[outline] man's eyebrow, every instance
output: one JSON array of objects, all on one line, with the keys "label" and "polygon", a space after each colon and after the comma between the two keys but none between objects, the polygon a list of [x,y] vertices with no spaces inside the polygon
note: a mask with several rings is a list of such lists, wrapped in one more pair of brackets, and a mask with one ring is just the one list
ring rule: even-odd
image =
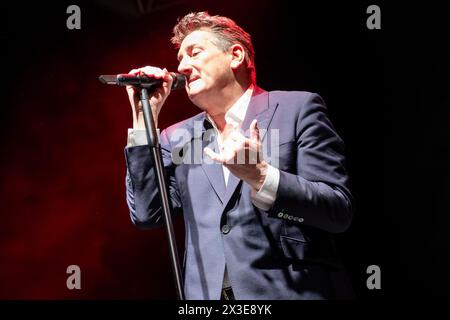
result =
[{"label": "man's eyebrow", "polygon": [[[192,44],[188,45],[185,49],[185,51],[187,51],[191,50],[194,45],[195,44]],[[177,56],[177,60],[180,61],[181,61],[181,59],[183,55],[183,54],[180,55],[179,53]]]}]

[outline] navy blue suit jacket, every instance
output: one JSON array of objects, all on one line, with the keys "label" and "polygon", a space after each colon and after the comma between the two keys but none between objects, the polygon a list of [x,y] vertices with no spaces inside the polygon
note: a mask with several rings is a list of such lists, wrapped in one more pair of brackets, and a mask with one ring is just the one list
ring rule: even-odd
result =
[{"label": "navy blue suit jacket", "polygon": [[[207,146],[217,151],[217,144],[204,112],[168,128],[161,133],[160,139],[173,213],[183,212],[185,224],[185,252],[183,264],[186,299],[220,299],[225,264],[236,299],[314,299],[347,298],[349,292],[330,235],[347,230],[352,218],[352,197],[348,187],[348,177],[344,167],[343,142],[334,129],[327,116],[327,111],[323,101],[319,95],[306,92],[264,91],[258,88],[253,93],[242,127],[247,132],[252,120],[256,118],[261,132],[261,139],[265,148],[266,160],[280,169],[280,180],[275,202],[267,212],[258,208],[251,202],[251,187],[231,174],[226,187],[221,165],[208,163],[201,157],[203,148]],[[125,149],[127,165],[127,199],[132,220],[138,227],[154,227],[162,224],[162,213],[152,164],[147,146],[138,146]],[[279,149],[273,147],[274,135],[278,135]]]}]

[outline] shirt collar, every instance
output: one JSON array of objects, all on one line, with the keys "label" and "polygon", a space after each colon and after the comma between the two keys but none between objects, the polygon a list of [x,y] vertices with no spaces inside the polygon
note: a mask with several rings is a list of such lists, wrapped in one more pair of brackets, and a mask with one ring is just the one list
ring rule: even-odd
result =
[{"label": "shirt collar", "polygon": [[[231,125],[236,128],[240,127],[245,117],[254,89],[253,85],[250,85],[249,87],[243,94],[232,106],[225,114],[225,119],[226,123]],[[211,123],[217,131],[216,125],[212,118],[207,114],[207,118]]]}]

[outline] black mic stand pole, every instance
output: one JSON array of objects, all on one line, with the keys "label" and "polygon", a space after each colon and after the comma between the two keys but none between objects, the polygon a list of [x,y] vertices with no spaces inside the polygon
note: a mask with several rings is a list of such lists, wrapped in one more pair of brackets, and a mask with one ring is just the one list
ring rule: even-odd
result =
[{"label": "black mic stand pole", "polygon": [[[169,204],[169,200],[166,183],[164,169],[160,144],[156,129],[152,111],[150,106],[148,92],[146,87],[144,86],[136,88],[140,90],[140,99],[142,103],[146,133],[151,159],[154,165],[155,174],[157,178],[161,203],[163,211],[163,216],[167,233],[169,245],[171,263],[174,274],[176,288],[179,300],[185,300],[181,272],[175,238],[170,209]],[[149,86],[148,90],[152,91],[156,89],[156,87]]]}]

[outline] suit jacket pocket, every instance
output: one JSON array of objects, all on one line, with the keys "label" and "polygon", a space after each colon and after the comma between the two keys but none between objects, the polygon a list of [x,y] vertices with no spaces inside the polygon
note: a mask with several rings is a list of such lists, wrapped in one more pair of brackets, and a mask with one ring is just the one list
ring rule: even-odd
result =
[{"label": "suit jacket pocket", "polygon": [[285,257],[289,259],[298,260],[307,263],[319,264],[333,269],[338,269],[342,267],[341,263],[334,254],[330,252],[330,248],[308,241],[301,235],[294,238],[286,236],[280,235],[280,240],[283,253]]},{"label": "suit jacket pocket", "polygon": [[283,253],[286,258],[301,260],[305,259],[306,251],[307,253],[308,244],[306,241],[303,237],[293,238],[285,236],[280,236],[280,240]]}]

